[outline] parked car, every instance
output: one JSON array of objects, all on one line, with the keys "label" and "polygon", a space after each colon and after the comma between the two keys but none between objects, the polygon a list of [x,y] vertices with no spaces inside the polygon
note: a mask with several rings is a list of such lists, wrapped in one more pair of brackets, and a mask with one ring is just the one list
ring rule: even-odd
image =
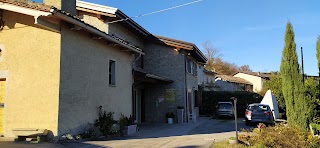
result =
[{"label": "parked car", "polygon": [[216,116],[219,117],[225,116],[230,117],[234,117],[234,111],[233,104],[230,102],[218,102],[218,104],[216,106]]},{"label": "parked car", "polygon": [[270,109],[269,105],[263,104],[255,103],[247,106],[245,114],[245,121],[246,125],[250,125],[252,123],[258,123],[273,124],[274,122],[273,114],[271,109]]}]

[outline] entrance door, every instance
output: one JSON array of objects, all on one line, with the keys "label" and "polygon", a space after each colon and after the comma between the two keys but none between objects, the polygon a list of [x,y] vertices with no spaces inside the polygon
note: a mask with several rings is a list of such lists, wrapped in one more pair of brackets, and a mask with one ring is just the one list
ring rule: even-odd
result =
[{"label": "entrance door", "polygon": [[141,123],[145,122],[145,94],[144,96],[145,91],[143,90],[141,90]]},{"label": "entrance door", "polygon": [[5,96],[6,80],[5,78],[0,78],[0,135],[3,135],[4,121],[4,106]]},{"label": "entrance door", "polygon": [[135,120],[135,122],[140,123],[141,123],[141,95],[142,95],[141,91],[142,93],[141,89],[135,89],[134,92],[133,108],[133,116]]},{"label": "entrance door", "polygon": [[194,121],[193,120],[193,94],[192,89],[188,89],[187,92],[187,114],[188,120],[187,118],[188,122]]}]

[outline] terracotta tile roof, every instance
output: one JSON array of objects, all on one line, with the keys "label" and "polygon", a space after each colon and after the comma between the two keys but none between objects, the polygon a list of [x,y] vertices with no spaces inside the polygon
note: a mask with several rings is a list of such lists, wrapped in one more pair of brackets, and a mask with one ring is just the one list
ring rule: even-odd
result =
[{"label": "terracotta tile roof", "polygon": [[204,69],[203,72],[210,75],[216,75],[217,73],[213,71],[211,71]]},{"label": "terracotta tile roof", "polygon": [[0,0],[0,2],[6,3],[14,5],[23,7],[32,9],[46,12],[50,12],[51,6],[50,6],[43,4],[32,2],[25,1],[21,0]]},{"label": "terracotta tile roof", "polygon": [[227,75],[217,75],[216,78],[220,78],[225,81],[236,83],[245,84],[254,85],[252,83],[244,79],[240,78]]},{"label": "terracotta tile roof", "polygon": [[157,35],[154,35],[158,41],[160,41],[165,44],[169,46],[170,46],[187,50],[188,51],[192,51],[194,52],[190,55],[193,56],[198,62],[205,63],[206,63],[207,59],[206,57],[197,46],[193,43],[188,42],[171,38],[161,36]]}]

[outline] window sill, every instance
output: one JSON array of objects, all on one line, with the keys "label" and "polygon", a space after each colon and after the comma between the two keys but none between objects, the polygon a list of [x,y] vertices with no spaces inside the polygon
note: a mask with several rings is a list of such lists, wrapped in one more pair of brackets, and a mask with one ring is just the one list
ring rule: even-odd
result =
[{"label": "window sill", "polygon": [[116,87],[116,85],[114,84],[109,84],[109,87]]},{"label": "window sill", "polygon": [[199,76],[192,73],[187,72],[187,74],[191,75],[195,77],[197,77]]}]

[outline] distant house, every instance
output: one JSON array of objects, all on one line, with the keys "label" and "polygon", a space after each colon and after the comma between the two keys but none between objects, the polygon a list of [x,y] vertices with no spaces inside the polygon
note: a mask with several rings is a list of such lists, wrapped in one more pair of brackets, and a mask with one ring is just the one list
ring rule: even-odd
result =
[{"label": "distant house", "polygon": [[210,71],[205,69],[203,64],[199,63],[198,78],[198,84],[204,92],[205,91],[209,91],[214,90],[214,86],[215,80],[216,72]]},{"label": "distant house", "polygon": [[18,128],[34,128],[47,129],[53,134],[50,136],[60,136],[67,133],[79,133],[89,123],[93,123],[97,117],[98,106],[102,106],[104,110],[114,112],[117,119],[121,113],[128,116],[132,113],[133,108],[132,95],[132,85],[134,81],[132,74],[132,65],[135,54],[140,55],[144,54],[140,48],[108,34],[93,26],[75,17],[76,13],[76,0],[44,0],[45,5],[29,3],[25,2],[23,3],[12,0],[0,0],[0,46],[1,50],[0,61],[0,79],[1,83],[0,112],[0,134],[10,138],[14,136],[12,130]]},{"label": "distant house", "polygon": [[247,91],[251,92],[253,91],[253,87],[252,83],[244,79],[237,77],[235,77],[227,75],[216,75],[216,77],[214,85],[215,91]]},{"label": "distant house", "polygon": [[233,73],[233,77],[238,77],[248,81],[253,84],[253,90],[254,92],[258,92],[262,90],[263,86],[263,80],[269,80],[271,76],[271,74],[269,73],[253,72],[240,71],[238,72],[234,74]]}]

